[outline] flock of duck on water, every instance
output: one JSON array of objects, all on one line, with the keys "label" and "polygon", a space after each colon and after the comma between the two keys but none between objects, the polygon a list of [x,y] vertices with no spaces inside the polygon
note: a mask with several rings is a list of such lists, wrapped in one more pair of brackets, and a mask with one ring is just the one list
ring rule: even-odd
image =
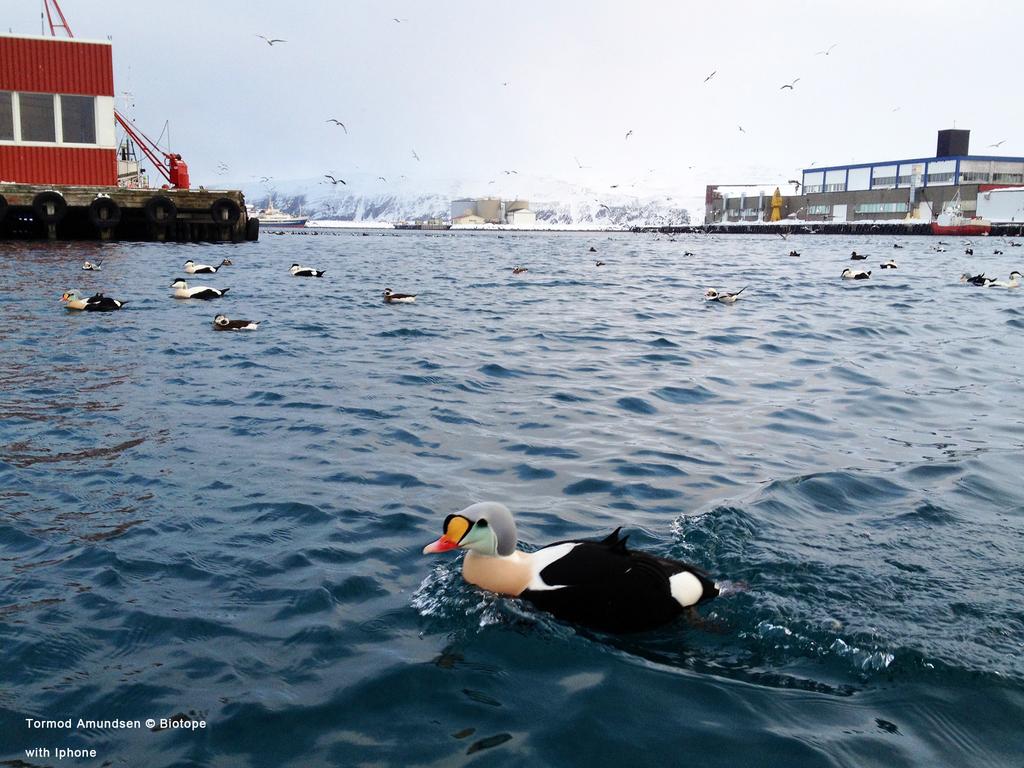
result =
[{"label": "flock of duck on water", "polygon": [[[106,312],[119,310],[128,302],[111,298],[99,293],[89,297],[81,297],[77,290],[68,290],[62,296],[61,300],[69,310],[97,312]],[[191,285],[183,278],[177,278],[170,286],[174,291],[174,297],[178,299],[210,300],[222,297],[231,289],[227,288],[221,289],[203,285]],[[222,314],[218,314],[214,319],[213,324],[215,330],[258,330],[259,321],[237,319],[233,320]],[[217,265],[199,264],[190,259],[183,266],[185,272],[191,275],[198,274],[214,274],[224,267],[232,266],[230,259],[224,259]],[[295,277],[322,278],[326,271],[293,263],[289,270],[290,274]],[[384,301],[388,303],[396,302],[406,303],[415,301],[416,295],[395,293],[390,288],[383,291]],[[85,271],[100,271],[103,267],[101,262],[94,263],[86,260],[81,268]]]},{"label": "flock of duck on water", "polygon": [[[694,565],[630,549],[620,527],[602,540],[562,540],[528,553],[517,548],[517,530],[511,511],[501,503],[481,501],[445,518],[440,538],[423,548],[423,554],[462,550],[465,554],[461,570],[465,581],[486,591],[522,599],[562,620],[602,632],[623,633],[644,631],[663,626],[722,594],[722,587],[707,573]],[[61,297],[70,310],[109,311],[120,309],[125,303],[100,294],[84,299],[70,290]],[[184,278],[171,283],[176,298],[208,300],[223,297],[229,290],[189,284]],[[1008,282],[977,275],[961,275],[961,282],[987,287],[1018,287],[1022,274],[1014,270]],[[260,323],[217,315],[213,327],[218,330],[255,330]],[[190,260],[183,266],[188,274],[212,274],[231,263],[227,258],[218,265],[202,265]],[[704,300],[732,304],[745,289],[731,292],[708,288]],[[322,277],[326,272],[294,263],[289,270],[294,277]],[[388,289],[383,292],[385,302],[415,302],[414,294],[397,294]],[[870,278],[871,272],[846,268],[841,278],[859,280]],[[897,269],[896,261],[891,259],[879,266],[883,269]],[[516,276],[528,272],[525,266],[517,265],[511,271]],[[102,266],[86,261],[84,270],[99,270]],[[854,250],[850,260],[868,259]],[[800,256],[794,249],[789,256]]]}]

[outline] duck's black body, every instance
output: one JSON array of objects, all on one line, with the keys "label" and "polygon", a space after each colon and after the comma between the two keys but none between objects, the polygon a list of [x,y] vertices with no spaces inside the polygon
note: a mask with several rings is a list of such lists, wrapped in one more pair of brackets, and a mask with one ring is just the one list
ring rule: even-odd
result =
[{"label": "duck's black body", "polygon": [[116,311],[120,309],[125,302],[113,299],[102,294],[98,293],[86,300],[85,311],[102,312]]},{"label": "duck's black body", "polygon": [[684,572],[691,574],[699,581],[702,592],[695,605],[705,602],[719,595],[718,588],[705,572],[691,565],[631,550],[626,547],[626,537],[620,537],[618,529],[605,539],[598,541],[562,542],[555,544],[577,544],[567,554],[553,561],[540,571],[541,581],[554,589],[526,589],[519,596],[560,619],[602,631],[620,633],[644,631],[666,624],[681,615],[686,609],[672,594],[671,577]]}]

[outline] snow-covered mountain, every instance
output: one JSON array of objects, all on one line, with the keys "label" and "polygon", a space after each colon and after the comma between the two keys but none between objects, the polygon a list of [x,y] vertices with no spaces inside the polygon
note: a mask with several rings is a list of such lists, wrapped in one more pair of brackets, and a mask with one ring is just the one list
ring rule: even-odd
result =
[{"label": "snow-covered mountain", "polygon": [[610,193],[549,178],[524,178],[478,182],[439,179],[414,181],[404,178],[390,180],[354,174],[335,184],[326,178],[242,183],[237,186],[244,191],[248,203],[262,209],[272,201],[275,207],[292,214],[303,214],[314,220],[357,222],[399,222],[434,218],[449,219],[451,200],[466,197],[500,197],[507,200],[527,199],[539,223],[563,226],[627,226],[685,225],[691,222],[691,209],[703,206],[703,199],[694,196],[682,197],[663,190],[646,189],[643,194],[629,194],[616,189]]}]

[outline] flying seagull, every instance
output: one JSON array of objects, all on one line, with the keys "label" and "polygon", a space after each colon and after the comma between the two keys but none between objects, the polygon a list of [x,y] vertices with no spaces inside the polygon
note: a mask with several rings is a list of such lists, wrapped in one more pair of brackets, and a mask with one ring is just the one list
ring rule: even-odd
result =
[{"label": "flying seagull", "polygon": [[420,161],[420,158],[414,149],[412,151],[412,156],[415,160]]},{"label": "flying seagull", "polygon": [[799,187],[801,186],[801,182],[794,179],[791,179],[786,182],[795,186],[797,191],[799,191]]},{"label": "flying seagull", "polygon": [[338,126],[342,127],[347,135],[347,128],[344,123],[336,119],[332,118],[325,121],[325,122],[334,123]]},{"label": "flying seagull", "polygon": [[576,156],[574,156],[574,160],[575,160],[579,169],[586,169],[590,167],[588,166],[584,166]]},{"label": "flying seagull", "polygon": [[273,177],[261,176],[260,179],[259,179],[261,183],[265,183],[270,181]]},{"label": "flying seagull", "polygon": [[386,183],[387,182],[386,178],[382,176],[379,176],[376,178]]},{"label": "flying seagull", "polygon": [[401,23],[404,21],[408,21],[408,19],[401,19],[393,17],[393,21],[396,23]]},{"label": "flying seagull", "polygon": [[825,50],[816,52],[815,56],[816,55],[824,55],[828,56],[830,53],[838,44],[834,44],[830,46]]},{"label": "flying seagull", "polygon": [[709,74],[704,80],[705,83],[712,79],[716,74],[717,70]]},{"label": "flying seagull", "polygon": [[740,132],[746,133],[746,132],[741,125],[737,127],[738,128]]},{"label": "flying seagull", "polygon": [[347,185],[343,179],[337,179],[331,175],[325,174],[324,177],[330,180],[333,185],[337,185],[339,182],[343,185]]},{"label": "flying seagull", "polygon": [[1000,141],[993,144],[987,146],[997,148],[1002,145],[1005,141],[1005,139]]},{"label": "flying seagull", "polygon": [[625,139],[627,139],[632,135],[633,131],[631,128],[625,135]]},{"label": "flying seagull", "polygon": [[273,46],[276,43],[282,43],[287,41],[283,39],[269,39],[264,36],[258,34],[254,35],[264,40],[269,46]]},{"label": "flying seagull", "polygon": [[779,90],[788,89],[793,90],[795,85],[801,78],[795,78],[791,83],[782,85]]}]

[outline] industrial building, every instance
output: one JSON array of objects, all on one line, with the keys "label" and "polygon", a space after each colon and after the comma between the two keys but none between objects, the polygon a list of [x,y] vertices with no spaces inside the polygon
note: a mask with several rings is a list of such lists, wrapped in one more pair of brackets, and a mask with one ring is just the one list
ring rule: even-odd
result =
[{"label": "industrial building", "polygon": [[803,169],[800,179],[781,184],[781,205],[771,206],[772,185],[738,185],[733,192],[730,185],[710,185],[707,189],[705,223],[710,225],[772,221],[774,216],[805,221],[846,222],[909,219],[930,223],[957,194],[964,214],[973,215],[977,211],[979,194],[1000,188],[1024,185],[1024,157],[971,155],[969,151],[970,130],[939,130],[935,156]]},{"label": "industrial building", "polygon": [[452,200],[450,208],[452,224],[463,226],[479,226],[485,224],[523,226],[528,226],[536,223],[536,214],[529,209],[529,202],[525,200],[517,200],[505,201],[500,198],[489,197],[485,198],[467,198]]}]

